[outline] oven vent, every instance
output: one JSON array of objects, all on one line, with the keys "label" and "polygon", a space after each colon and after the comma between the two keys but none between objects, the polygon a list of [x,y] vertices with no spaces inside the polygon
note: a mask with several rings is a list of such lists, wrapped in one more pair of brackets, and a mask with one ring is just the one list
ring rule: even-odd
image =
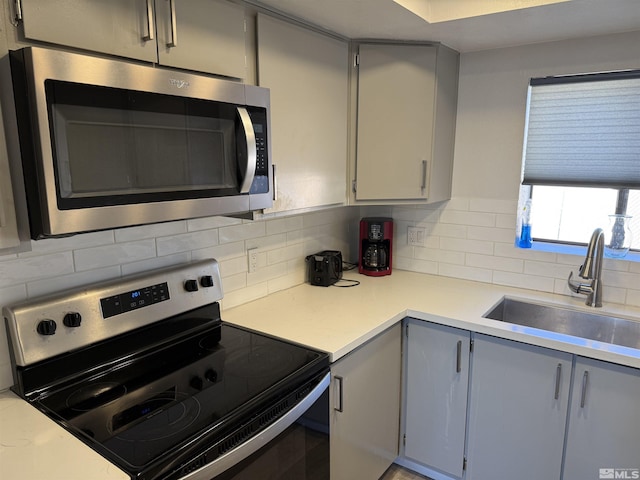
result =
[{"label": "oven vent", "polygon": [[220,443],[218,450],[218,455],[222,455],[242,443],[247,439],[263,429],[272,423],[285,413],[291,408],[291,397],[296,394],[284,399],[274,406],[261,414],[255,419]]},{"label": "oven vent", "polygon": [[181,477],[201,468],[206,465],[207,461],[206,460],[206,455],[201,455],[200,457],[182,467],[180,471],[180,475]]}]

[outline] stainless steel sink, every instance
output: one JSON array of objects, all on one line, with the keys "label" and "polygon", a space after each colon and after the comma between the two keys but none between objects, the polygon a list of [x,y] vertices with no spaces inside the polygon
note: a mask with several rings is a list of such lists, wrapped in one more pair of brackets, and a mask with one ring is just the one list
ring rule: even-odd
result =
[{"label": "stainless steel sink", "polygon": [[541,304],[505,297],[502,301],[482,317],[491,319],[526,326],[622,346],[640,349],[640,322],[617,317],[598,314],[560,307]]}]

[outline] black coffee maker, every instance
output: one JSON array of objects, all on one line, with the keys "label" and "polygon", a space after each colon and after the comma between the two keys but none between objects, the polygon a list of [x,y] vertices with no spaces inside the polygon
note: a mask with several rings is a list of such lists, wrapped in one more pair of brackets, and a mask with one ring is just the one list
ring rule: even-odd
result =
[{"label": "black coffee maker", "polygon": [[392,260],[393,222],[392,218],[382,217],[368,217],[361,219],[360,224],[359,259],[359,273],[371,276],[381,276],[391,274]]}]

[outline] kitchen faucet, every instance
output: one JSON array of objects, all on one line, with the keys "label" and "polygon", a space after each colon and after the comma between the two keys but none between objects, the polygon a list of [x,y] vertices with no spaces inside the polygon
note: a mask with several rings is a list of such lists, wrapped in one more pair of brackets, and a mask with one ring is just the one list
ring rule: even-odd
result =
[{"label": "kitchen faucet", "polygon": [[592,235],[587,249],[587,253],[583,265],[580,267],[578,275],[591,283],[572,282],[573,271],[571,271],[568,280],[568,286],[574,293],[587,294],[586,305],[596,307],[602,307],[602,287],[601,278],[604,247],[604,231],[600,228],[596,228]]}]

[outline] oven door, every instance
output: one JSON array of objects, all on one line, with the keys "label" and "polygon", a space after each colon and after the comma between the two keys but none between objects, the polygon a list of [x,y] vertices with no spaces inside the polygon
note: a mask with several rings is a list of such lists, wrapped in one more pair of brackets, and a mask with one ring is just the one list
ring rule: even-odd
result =
[{"label": "oven door", "polygon": [[330,376],[328,372],[320,383],[297,405],[277,421],[261,432],[208,465],[181,478],[181,480],[252,480],[263,478],[273,480],[329,480],[329,390]]}]

